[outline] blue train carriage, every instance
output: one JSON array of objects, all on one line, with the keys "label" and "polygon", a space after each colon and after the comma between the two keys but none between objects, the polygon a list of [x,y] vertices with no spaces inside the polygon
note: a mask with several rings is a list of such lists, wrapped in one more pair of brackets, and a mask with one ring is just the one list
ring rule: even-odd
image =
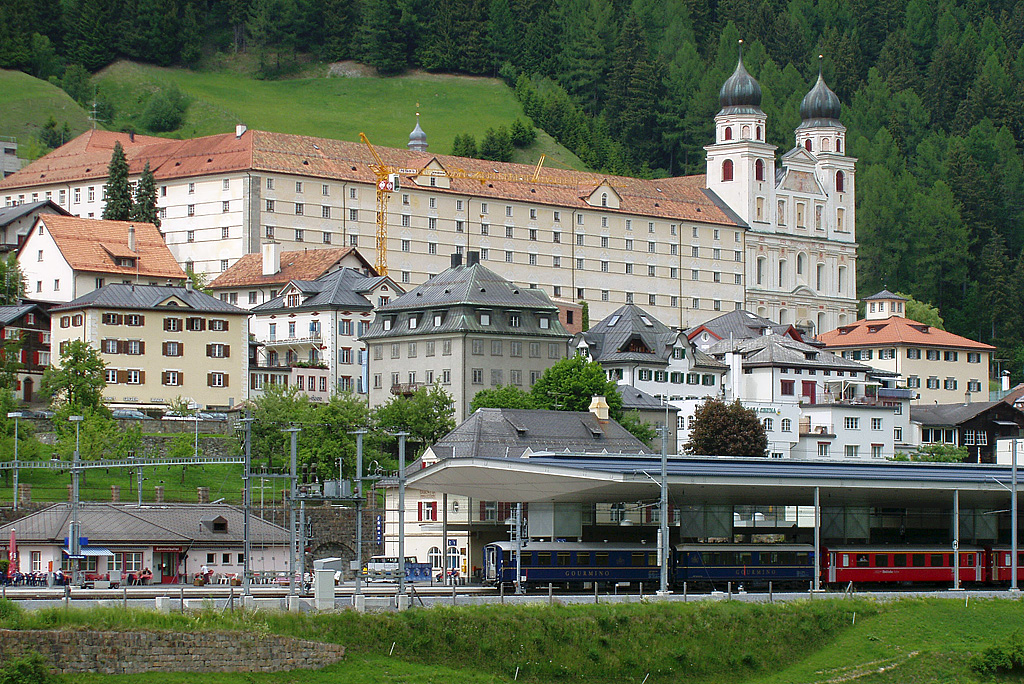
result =
[{"label": "blue train carriage", "polygon": [[[522,548],[521,569],[527,585],[545,585],[552,583],[570,586],[596,582],[603,584],[622,582],[639,583],[657,583],[661,577],[656,546],[636,543],[574,542],[530,542]],[[512,542],[497,542],[486,545],[484,552],[484,580],[486,584],[514,583],[516,571],[516,545]]]},{"label": "blue train carriage", "polygon": [[742,584],[746,587],[767,585],[770,581],[776,586],[791,582],[813,582],[815,568],[814,545],[787,544],[687,544],[675,546],[673,579],[676,584],[687,582],[692,584],[732,582]]}]

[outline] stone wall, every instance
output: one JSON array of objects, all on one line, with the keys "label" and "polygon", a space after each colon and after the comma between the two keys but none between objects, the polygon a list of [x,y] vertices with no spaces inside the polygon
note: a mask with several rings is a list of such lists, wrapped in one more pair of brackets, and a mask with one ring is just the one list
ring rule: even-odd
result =
[{"label": "stone wall", "polygon": [[172,632],[114,632],[57,630],[0,630],[0,660],[36,651],[49,661],[55,671],[63,674],[84,673],[118,674],[152,672],[273,672],[297,669],[316,669],[341,661],[344,656],[344,646],[302,640],[276,635],[261,635],[249,632],[223,631],[182,633]]},{"label": "stone wall", "polygon": [[[315,506],[306,504],[306,519],[310,537],[307,542],[305,563],[307,571],[312,571],[314,559],[333,557],[341,558],[346,561],[356,560],[356,512],[354,508],[326,505]],[[383,553],[383,546],[377,543],[375,523],[377,516],[384,512],[376,509],[363,509],[362,542],[362,558],[365,563],[371,556]],[[268,507],[261,509],[255,505],[252,511],[264,519],[287,528],[288,524],[287,508],[281,507]],[[351,579],[355,573],[345,572],[346,579]]]}]

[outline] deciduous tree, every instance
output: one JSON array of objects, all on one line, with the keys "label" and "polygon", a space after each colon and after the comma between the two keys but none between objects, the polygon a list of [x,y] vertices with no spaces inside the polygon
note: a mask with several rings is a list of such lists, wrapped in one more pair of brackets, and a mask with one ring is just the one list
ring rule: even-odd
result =
[{"label": "deciduous tree", "polygon": [[690,430],[690,438],[684,449],[688,454],[723,456],[765,456],[767,448],[767,436],[763,426],[754,411],[745,407],[738,401],[728,404],[717,398],[708,398],[695,410],[693,426]]},{"label": "deciduous tree", "polygon": [[106,411],[102,403],[102,392],[106,386],[105,373],[106,365],[95,348],[81,340],[71,340],[65,344],[60,353],[59,365],[48,367],[44,372],[40,387],[40,394],[45,397],[56,407],[68,406],[75,410],[94,409],[98,411]]}]

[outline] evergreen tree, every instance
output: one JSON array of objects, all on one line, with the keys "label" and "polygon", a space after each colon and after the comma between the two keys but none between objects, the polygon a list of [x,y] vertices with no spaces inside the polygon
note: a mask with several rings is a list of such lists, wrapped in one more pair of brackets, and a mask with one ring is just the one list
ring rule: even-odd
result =
[{"label": "evergreen tree", "polygon": [[102,219],[123,221],[129,219],[132,211],[132,199],[129,181],[129,168],[121,142],[116,142],[112,153],[111,160],[108,166],[108,179],[104,187],[105,203],[102,215]]},{"label": "evergreen tree", "polygon": [[106,65],[114,58],[116,45],[113,34],[113,29],[116,24],[113,12],[113,3],[108,0],[79,0],[75,8],[76,12],[70,16],[69,55],[71,61],[81,65],[87,70],[94,71]]},{"label": "evergreen tree", "polygon": [[138,185],[135,198],[130,215],[131,220],[154,224],[158,229],[161,224],[158,211],[155,179],[147,160]]},{"label": "evergreen tree", "polygon": [[508,0],[489,0],[487,30],[487,44],[491,59],[490,72],[496,76],[500,67],[509,59],[516,41],[515,22]]},{"label": "evergreen tree", "polygon": [[510,141],[514,147],[521,148],[527,147],[532,144],[536,137],[536,130],[530,125],[523,122],[520,118],[516,118],[509,130]]},{"label": "evergreen tree", "polygon": [[180,58],[182,63],[188,67],[194,67],[198,62],[202,54],[203,37],[199,15],[194,2],[186,2],[181,23],[181,39]]},{"label": "evergreen tree", "polygon": [[478,156],[475,138],[470,134],[466,133],[461,135],[456,135],[453,141],[453,145],[451,154],[454,156],[473,158]]},{"label": "evergreen tree", "polygon": [[395,2],[369,2],[364,5],[363,36],[362,41],[366,63],[376,68],[380,74],[386,76],[399,74],[405,70],[408,64],[405,49],[405,41],[398,27],[401,21],[401,11]]}]

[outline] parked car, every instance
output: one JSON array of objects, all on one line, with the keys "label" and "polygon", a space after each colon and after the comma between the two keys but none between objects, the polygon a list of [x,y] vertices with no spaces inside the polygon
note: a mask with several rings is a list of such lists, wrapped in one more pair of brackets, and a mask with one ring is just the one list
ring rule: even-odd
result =
[{"label": "parked car", "polygon": [[111,412],[114,419],[136,419],[140,420],[148,418],[148,416],[142,412],[136,409],[116,409]]},{"label": "parked car", "polygon": [[228,421],[228,414],[221,412],[200,412],[199,415],[200,420],[219,421]]},{"label": "parked car", "polygon": [[192,415],[184,415],[178,412],[172,411],[165,412],[162,417],[162,420],[173,421],[194,421],[196,416]]},{"label": "parked car", "polygon": [[42,419],[50,419],[55,415],[54,412],[46,409],[39,410],[25,410],[21,411],[21,418]]}]

